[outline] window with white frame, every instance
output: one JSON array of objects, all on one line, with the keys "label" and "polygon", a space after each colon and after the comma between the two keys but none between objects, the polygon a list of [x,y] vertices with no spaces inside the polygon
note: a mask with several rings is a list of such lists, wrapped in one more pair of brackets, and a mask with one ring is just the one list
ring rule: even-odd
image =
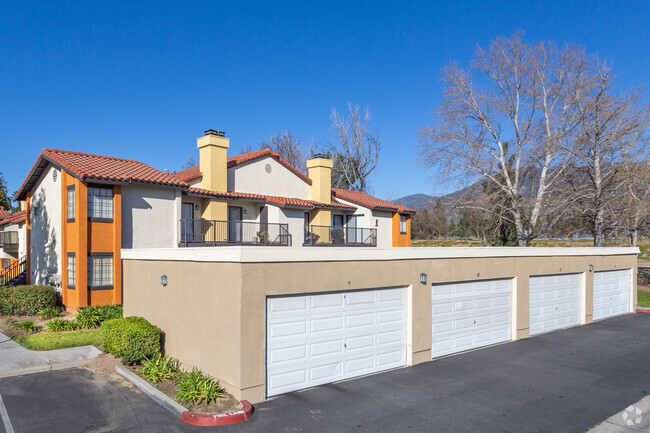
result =
[{"label": "window with white frame", "polygon": [[407,216],[405,215],[400,215],[400,234],[406,234],[407,232]]},{"label": "window with white frame", "polygon": [[112,253],[100,254],[90,254],[88,258],[88,285],[89,289],[113,289],[113,257]]},{"label": "window with white frame", "polygon": [[76,208],[75,199],[75,189],[74,185],[67,188],[67,218],[68,222],[73,222],[75,219],[75,206]]},{"label": "window with white frame", "polygon": [[69,289],[74,289],[75,285],[76,275],[76,260],[75,253],[68,253],[67,258],[67,272],[68,276],[67,287]]},{"label": "window with white frame", "polygon": [[113,216],[113,190],[112,186],[104,187],[106,186],[94,186],[88,188],[88,217],[103,220],[112,220]]}]

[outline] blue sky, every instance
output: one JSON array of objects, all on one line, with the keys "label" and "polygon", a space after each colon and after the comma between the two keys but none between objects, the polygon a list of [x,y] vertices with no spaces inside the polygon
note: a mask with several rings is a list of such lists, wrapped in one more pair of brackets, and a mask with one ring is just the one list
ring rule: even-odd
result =
[{"label": "blue sky", "polygon": [[523,29],[529,41],[577,42],[613,61],[621,89],[647,84],[650,68],[650,1],[488,1],[446,2],[238,2],[137,2],[3,1],[0,6],[0,167],[12,193],[19,187],[41,149],[48,147],[98,153],[140,160],[160,169],[178,170],[189,157],[198,157],[195,140],[207,128],[224,130],[231,141],[231,154],[287,129],[305,141],[321,144],[334,140],[329,131],[329,113],[332,107],[344,108],[347,101],[370,107],[374,115],[373,125],[385,145],[371,186],[376,196],[394,198],[409,194],[445,192],[417,162],[418,129],[428,125],[431,112],[440,101],[440,68],[454,60],[466,65],[477,43],[487,45],[491,39]]}]

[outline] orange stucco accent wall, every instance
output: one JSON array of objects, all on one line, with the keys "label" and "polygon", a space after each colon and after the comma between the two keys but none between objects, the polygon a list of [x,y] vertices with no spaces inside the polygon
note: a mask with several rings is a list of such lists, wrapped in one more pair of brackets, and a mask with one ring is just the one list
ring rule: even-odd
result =
[{"label": "orange stucco accent wall", "polygon": [[400,234],[400,213],[393,213],[392,218],[392,231],[393,235],[392,240],[392,247],[411,247],[411,215],[407,214],[406,217],[406,234]]},{"label": "orange stucco accent wall", "polygon": [[[88,185],[62,170],[61,206],[62,210],[62,261],[61,265],[62,273],[62,291],[63,303],[72,311],[88,305],[121,304],[121,299],[121,217],[121,186],[113,186],[113,222],[101,222],[89,221],[87,212],[88,200]],[[88,290],[88,256],[92,253],[113,253],[113,290]],[[74,186],[75,192],[75,216],[74,221],[67,222],[67,192],[69,186]],[[67,263],[68,253],[74,253],[76,269],[75,282],[74,288],[68,286]]]}]

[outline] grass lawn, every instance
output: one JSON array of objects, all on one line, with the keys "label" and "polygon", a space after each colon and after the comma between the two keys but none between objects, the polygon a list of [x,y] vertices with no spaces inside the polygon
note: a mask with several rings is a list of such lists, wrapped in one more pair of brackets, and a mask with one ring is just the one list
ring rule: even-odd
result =
[{"label": "grass lawn", "polygon": [[33,350],[46,350],[59,349],[89,345],[97,346],[101,344],[100,329],[60,332],[41,332],[33,334],[16,336],[14,340],[28,349]]},{"label": "grass lawn", "polygon": [[639,290],[637,291],[638,297],[638,305],[643,306],[641,307],[646,307],[650,308],[650,292]]}]

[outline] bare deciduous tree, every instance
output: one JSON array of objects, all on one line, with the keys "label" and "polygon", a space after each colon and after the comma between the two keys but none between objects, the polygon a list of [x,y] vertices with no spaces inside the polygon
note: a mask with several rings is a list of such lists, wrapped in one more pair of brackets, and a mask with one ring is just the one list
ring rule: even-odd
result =
[{"label": "bare deciduous tree", "polygon": [[[576,209],[590,224],[594,239],[594,246],[605,246],[606,232],[614,228],[623,220],[630,222],[628,212],[634,212],[636,197],[642,196],[642,192],[638,190],[639,181],[644,178],[635,172],[640,167],[639,162],[647,161],[648,155],[644,141],[644,135],[649,122],[647,109],[641,106],[642,94],[638,90],[628,94],[614,95],[612,91],[614,78],[612,69],[595,58],[591,63],[589,77],[593,84],[587,91],[577,93],[576,98],[582,114],[581,121],[577,130],[575,151],[576,161],[569,177],[576,199]],[[620,207],[624,203],[628,203],[627,210]]]},{"label": "bare deciduous tree", "polygon": [[569,136],[580,120],[574,93],[583,91],[584,84],[583,70],[586,60],[583,50],[575,46],[557,47],[551,43],[527,44],[520,33],[508,38],[497,38],[486,50],[478,46],[471,69],[465,69],[453,63],[443,70],[443,80],[446,84],[442,103],[434,113],[435,124],[421,132],[422,150],[425,164],[438,169],[441,180],[462,179],[467,183],[480,179],[488,182],[506,197],[508,211],[516,227],[519,246],[526,246],[541,230],[540,224],[548,225],[561,216],[564,206],[557,202],[553,210],[548,198],[564,171],[572,155]]},{"label": "bare deciduous tree", "polygon": [[271,137],[269,141],[265,141],[259,144],[261,149],[269,149],[277,153],[283,159],[301,171],[306,173],[306,165],[307,155],[301,144],[301,139],[295,136],[289,131],[283,131],[278,135]]},{"label": "bare deciduous tree", "polygon": [[630,239],[630,246],[637,246],[639,234],[645,232],[648,236],[650,229],[650,160],[647,159],[643,162],[631,164],[626,164],[625,170],[627,171],[625,188],[617,207],[618,222],[617,226],[626,231]]},{"label": "bare deciduous tree", "polygon": [[329,149],[333,155],[334,165],[332,176],[335,187],[363,191],[368,190],[368,178],[377,165],[381,147],[381,143],[376,133],[370,133],[369,126],[372,116],[368,107],[361,111],[359,105],[347,103],[348,112],[346,117],[333,108],[330,116],[332,133],[338,141],[338,146]]}]

